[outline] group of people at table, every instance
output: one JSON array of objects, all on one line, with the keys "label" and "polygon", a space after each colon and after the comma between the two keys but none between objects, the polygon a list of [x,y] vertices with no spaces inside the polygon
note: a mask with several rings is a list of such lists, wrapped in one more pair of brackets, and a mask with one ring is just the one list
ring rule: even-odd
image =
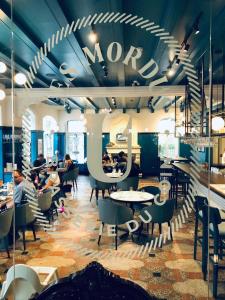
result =
[{"label": "group of people at table", "polygon": [[[114,171],[118,172],[121,174],[125,173],[126,172],[127,164],[127,158],[128,160],[127,154],[122,151],[120,152],[111,159],[110,158],[107,151],[106,150],[103,154],[102,161],[103,169],[105,173],[110,173]],[[128,177],[138,176],[141,171],[139,165],[135,162],[136,158],[135,155],[132,155],[132,158],[131,169],[129,173]]]},{"label": "group of people at table", "polygon": [[[72,170],[76,167],[75,163],[72,161],[69,154],[66,154],[63,162],[61,162],[64,167],[58,168],[58,164],[47,164],[43,154],[39,154],[37,158],[33,163],[31,170],[31,179],[38,194],[42,193],[48,189],[53,186],[59,186],[62,184],[63,178],[62,180],[64,174]],[[24,202],[26,202],[24,188],[25,190],[25,182],[24,177],[21,170],[16,169],[18,170],[14,170],[13,175],[14,185],[13,196],[7,197],[8,201],[3,202],[3,198],[5,200],[6,196],[2,196],[0,204],[0,211],[3,211],[8,208],[12,206],[14,200],[15,206],[19,205]],[[6,186],[2,191],[7,192]],[[1,186],[3,186],[3,182],[1,182]]]}]

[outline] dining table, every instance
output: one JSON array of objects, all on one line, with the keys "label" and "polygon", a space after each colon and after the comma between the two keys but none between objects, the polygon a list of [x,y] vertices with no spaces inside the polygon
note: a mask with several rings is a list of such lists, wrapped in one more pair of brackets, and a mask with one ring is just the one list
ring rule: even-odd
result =
[{"label": "dining table", "polygon": [[110,194],[110,198],[115,201],[120,202],[132,204],[143,203],[151,201],[154,199],[154,195],[146,192],[140,191],[118,191]]}]

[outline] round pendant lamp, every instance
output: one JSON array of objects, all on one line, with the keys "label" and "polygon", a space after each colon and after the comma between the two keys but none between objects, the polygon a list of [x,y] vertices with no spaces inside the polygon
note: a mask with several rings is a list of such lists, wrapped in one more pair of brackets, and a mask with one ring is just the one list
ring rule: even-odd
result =
[{"label": "round pendant lamp", "polygon": [[217,117],[213,117],[212,120],[212,129],[217,131],[223,129],[225,124],[224,121],[225,120],[221,117],[215,116]]}]

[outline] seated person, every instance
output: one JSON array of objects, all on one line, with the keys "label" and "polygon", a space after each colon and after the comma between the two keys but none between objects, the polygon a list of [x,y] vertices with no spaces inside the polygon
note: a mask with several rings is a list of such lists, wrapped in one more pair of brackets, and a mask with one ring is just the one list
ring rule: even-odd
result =
[{"label": "seated person", "polygon": [[107,151],[104,151],[102,159],[102,162],[107,164],[111,163],[111,161]]},{"label": "seated person", "polygon": [[45,159],[43,154],[39,154],[37,159],[33,162],[33,166],[35,167],[39,167],[46,163],[46,159]]},{"label": "seated person", "polygon": [[[135,155],[132,155],[131,169],[129,173],[128,177],[134,177],[138,176],[140,172],[140,168],[138,164],[136,162],[135,164],[135,159],[136,159]],[[124,174],[126,170],[126,165],[123,170],[121,170]]]},{"label": "seated person", "polygon": [[59,186],[60,184],[60,179],[57,171],[56,170],[56,166],[50,166],[48,169],[49,178],[48,176],[45,186],[39,191],[41,192],[48,189],[49,188],[53,186]]},{"label": "seated person", "polygon": [[75,167],[75,165],[70,157],[69,153],[68,155],[67,153],[65,156],[64,167],[65,165],[65,171],[69,172],[70,171],[74,169]]},{"label": "seated person", "polygon": [[119,152],[117,159],[118,164],[119,163],[122,163],[127,162],[127,156],[124,151],[120,151],[122,152]]},{"label": "seated person", "polygon": [[24,191],[24,178],[22,172],[19,170],[15,170],[14,173],[14,184],[15,182],[14,191],[14,201],[15,205],[19,205],[25,200],[24,197],[25,196]]}]

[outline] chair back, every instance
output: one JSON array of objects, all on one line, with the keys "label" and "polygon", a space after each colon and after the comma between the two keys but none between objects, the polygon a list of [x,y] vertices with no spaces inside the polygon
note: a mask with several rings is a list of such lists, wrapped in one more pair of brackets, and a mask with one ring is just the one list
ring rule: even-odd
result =
[{"label": "chair back", "polygon": [[24,226],[29,224],[35,221],[35,217],[30,206],[29,207],[29,203],[26,203],[16,207],[15,212],[15,226],[18,227]]},{"label": "chair back", "polygon": [[89,175],[89,180],[91,188],[94,189],[97,187],[96,179],[91,175]]},{"label": "chair back", "polygon": [[68,171],[64,173],[62,177],[63,181],[73,181],[74,179],[74,170],[70,170],[72,171]]},{"label": "chair back", "polygon": [[159,194],[159,196],[161,192],[159,188],[155,186],[145,186],[141,188],[140,187],[139,191],[144,191],[153,195],[154,195],[154,196]]},{"label": "chair back", "polygon": [[112,184],[111,183],[103,182],[96,180],[96,188],[99,190],[106,190],[111,188]]},{"label": "chair back", "polygon": [[27,265],[21,264],[16,264],[9,269],[6,276],[6,279],[3,284],[1,294],[1,299],[3,299],[7,298],[12,295],[14,296],[13,299],[17,300],[21,300],[30,299],[31,295],[37,293],[39,294],[42,290],[43,288],[40,282],[39,278],[37,274],[32,268]]},{"label": "chair back", "polygon": [[38,207],[42,210],[40,211],[45,212],[49,210],[52,204],[52,191],[50,190],[48,190],[42,194],[38,196]]},{"label": "chair back", "polygon": [[77,167],[72,170],[73,172],[74,179],[75,181],[78,177],[79,173],[79,167]]},{"label": "chair back", "polygon": [[0,213],[0,239],[3,238],[8,235],[12,221],[13,213],[13,208],[11,208],[4,211],[5,212]]},{"label": "chair back", "polygon": [[163,205],[159,205],[155,204],[142,209],[140,213],[143,218],[146,219],[147,219],[147,215],[146,215],[145,211],[149,211],[148,212],[151,216],[152,217],[151,222],[158,223],[160,224],[168,222],[172,219],[174,211],[175,201],[174,199],[169,199],[171,200],[167,200]]},{"label": "chair back", "polygon": [[131,187],[134,191],[138,189],[139,177],[135,176],[137,177],[128,177],[124,179],[124,180],[117,183],[117,188],[123,191],[129,191]]},{"label": "chair back", "polygon": [[129,208],[124,206],[118,205],[113,202],[108,198],[106,199],[99,199],[98,202],[99,215],[100,221],[106,224],[113,225],[118,225],[123,224],[133,219],[133,217],[132,210]]}]

